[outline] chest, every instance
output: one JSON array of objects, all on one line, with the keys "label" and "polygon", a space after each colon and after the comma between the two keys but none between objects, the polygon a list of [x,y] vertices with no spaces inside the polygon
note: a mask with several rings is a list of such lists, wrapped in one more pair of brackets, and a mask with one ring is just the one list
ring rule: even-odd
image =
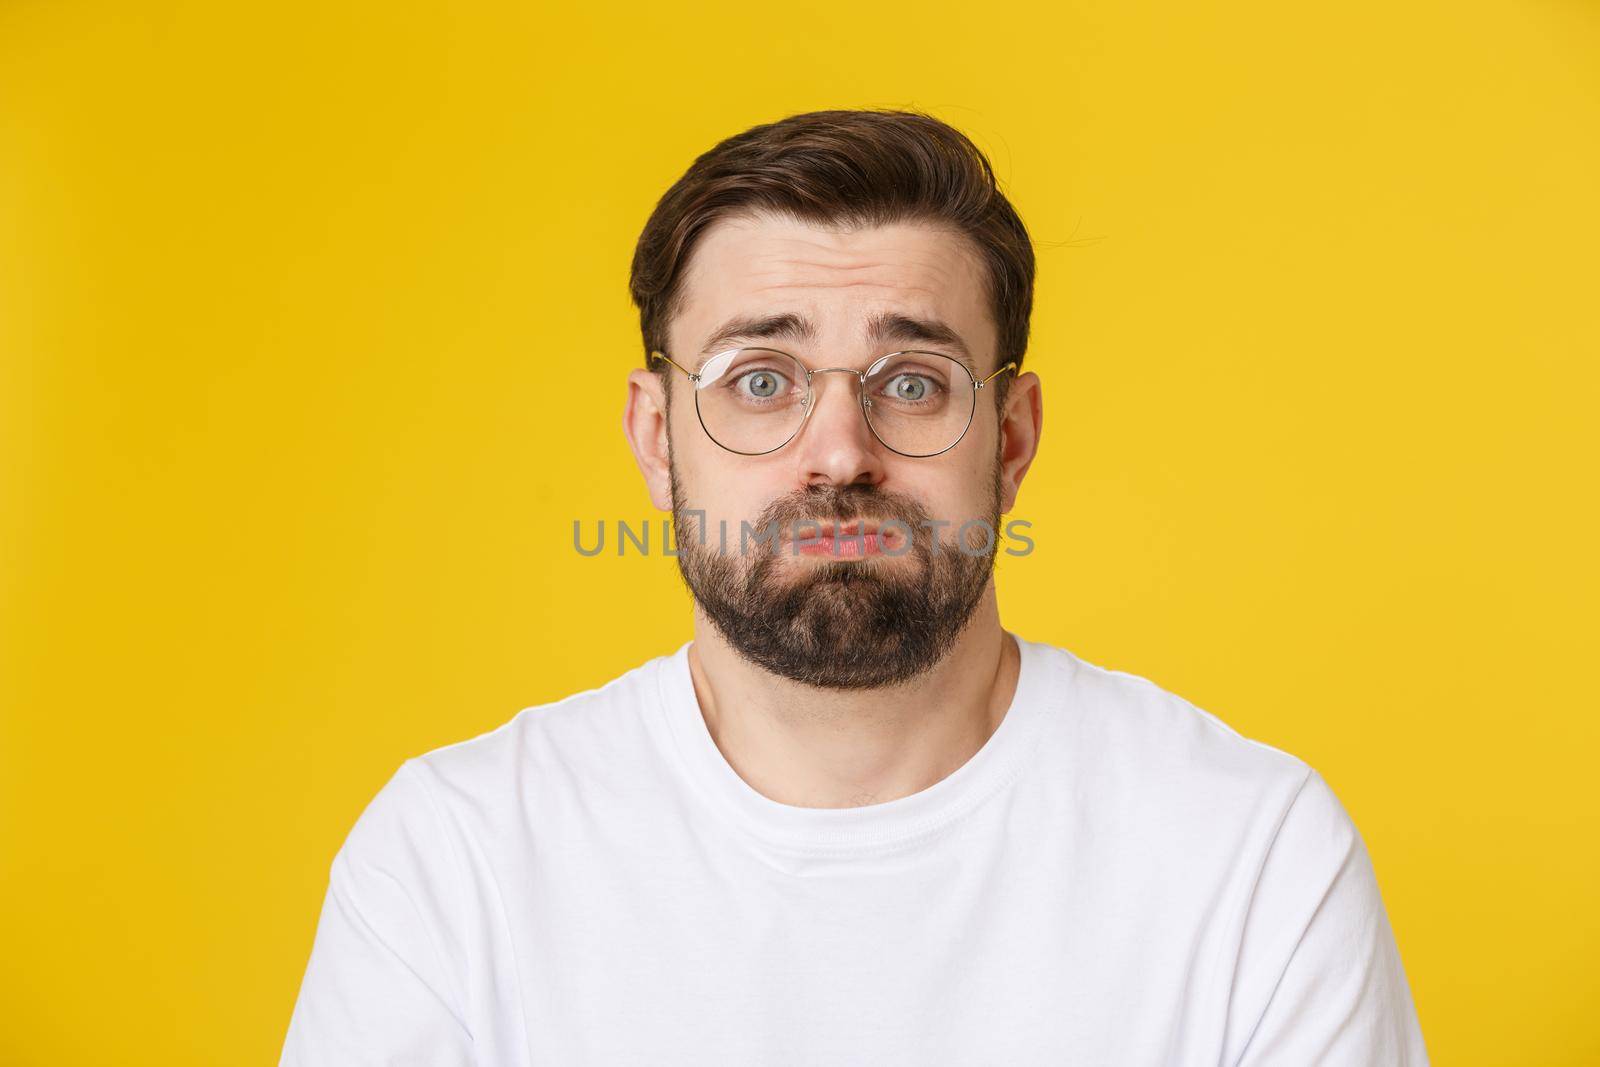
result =
[{"label": "chest", "polygon": [[642,835],[578,834],[495,873],[507,936],[484,941],[500,958],[493,972],[515,975],[516,990],[499,990],[523,1014],[533,1063],[1161,1063],[1201,1062],[1214,1036],[1205,1020],[1219,1016],[1215,978],[1228,938],[1215,906],[1220,888],[1192,868],[1179,874],[1140,849],[1109,850],[1070,834],[1020,833],[999,810],[915,847],[872,853],[780,853],[742,846],[735,835],[664,821]]}]

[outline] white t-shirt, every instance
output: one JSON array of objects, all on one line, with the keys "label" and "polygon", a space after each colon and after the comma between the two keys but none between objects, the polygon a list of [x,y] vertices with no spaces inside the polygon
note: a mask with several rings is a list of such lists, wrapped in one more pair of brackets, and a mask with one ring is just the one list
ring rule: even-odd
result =
[{"label": "white t-shirt", "polygon": [[384,1064],[563,1065],[1206,1065],[1387,1067],[1428,1063],[1410,991],[1362,839],[1325,781],[1298,758],[1249,739],[1147,679],[1093,665],[1060,648],[1023,639],[1016,697],[995,732],[970,760],[933,786],[894,801],[853,808],[809,809],[772,801],[742,780],[717,749],[697,706],[684,645],[592,690],[523,711],[495,731],[406,760],[360,816],[338,853],[280,1062],[296,1067]]}]

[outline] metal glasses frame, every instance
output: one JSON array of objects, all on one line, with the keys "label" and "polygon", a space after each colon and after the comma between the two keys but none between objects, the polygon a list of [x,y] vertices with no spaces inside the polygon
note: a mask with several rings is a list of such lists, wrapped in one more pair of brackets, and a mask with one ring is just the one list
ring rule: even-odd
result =
[{"label": "metal glasses frame", "polygon": [[[860,388],[858,392],[864,420],[873,436],[886,447],[897,454],[913,458],[931,458],[953,449],[963,439],[970,426],[977,408],[976,393],[1001,373],[1018,368],[1015,361],[1008,362],[983,379],[977,379],[966,365],[945,354],[920,350],[905,350],[889,353],[876,359],[863,371],[842,367],[809,369],[792,353],[763,346],[741,346],[707,357],[707,361],[739,351],[765,351],[787,356],[806,372],[806,393],[802,418],[788,438],[773,448],[758,452],[745,452],[731,448],[716,439],[705,423],[699,401],[699,383],[702,376],[683,367],[659,350],[651,350],[650,357],[662,359],[685,374],[696,387],[695,394],[697,420],[708,437],[721,448],[738,455],[755,456],[770,454],[784,447],[798,436],[804,427],[814,406],[812,379],[815,375],[834,372],[850,374],[858,378]],[[943,449],[932,453],[907,453],[895,448],[882,438],[870,417],[871,400],[866,394],[866,380],[890,359],[906,355],[931,355],[946,359],[960,367],[970,378],[974,395],[966,422],[954,441]]]}]

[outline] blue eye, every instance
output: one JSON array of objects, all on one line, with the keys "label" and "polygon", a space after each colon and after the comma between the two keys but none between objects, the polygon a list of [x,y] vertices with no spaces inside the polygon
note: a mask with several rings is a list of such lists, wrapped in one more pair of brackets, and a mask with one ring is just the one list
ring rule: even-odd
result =
[{"label": "blue eye", "polygon": [[748,372],[740,377],[739,382],[741,388],[746,389],[751,397],[761,399],[769,399],[781,393],[784,376],[769,369],[761,369]]},{"label": "blue eye", "polygon": [[937,390],[939,384],[928,376],[906,373],[901,373],[893,377],[886,385],[886,391],[892,399],[909,402],[916,402],[925,400]]}]

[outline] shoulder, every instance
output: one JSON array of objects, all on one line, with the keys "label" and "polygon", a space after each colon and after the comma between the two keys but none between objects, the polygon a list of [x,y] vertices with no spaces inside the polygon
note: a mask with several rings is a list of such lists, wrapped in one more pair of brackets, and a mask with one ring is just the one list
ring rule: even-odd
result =
[{"label": "shoulder", "polygon": [[523,708],[497,728],[406,758],[366,804],[347,835],[334,864],[353,874],[366,870],[408,882],[457,882],[483,841],[517,833],[533,810],[551,811],[570,806],[570,798],[588,790],[646,789],[652,762],[648,720],[658,707],[657,657],[595,687],[554,701]]},{"label": "shoulder", "polygon": [[1039,648],[1059,679],[1052,689],[1047,748],[1062,770],[1079,783],[1079,790],[1088,802],[1102,797],[1131,811],[1157,812],[1164,821],[1181,811],[1196,819],[1246,819],[1270,834],[1270,822],[1281,817],[1315,773],[1309,764],[1294,754],[1242,734],[1221,717],[1143,676],[1097,665],[1062,647],[1044,645]]},{"label": "shoulder", "polygon": [[1143,852],[1162,856],[1163,869],[1207,870],[1233,887],[1237,899],[1280,900],[1285,908],[1315,908],[1322,891],[1344,872],[1353,899],[1371,891],[1355,871],[1366,858],[1357,828],[1331,787],[1307,760],[1245,735],[1218,716],[1142,676],[1095,665],[1064,649],[1048,650],[1061,681],[1048,709],[1047,777],[1066,791],[1076,825],[1088,826],[1115,851],[1138,841]]},{"label": "shoulder", "polygon": [[659,715],[659,672],[667,656],[654,657],[599,685],[554,701],[524,707],[500,726],[475,736],[426,751],[406,761],[406,767],[442,807],[454,809],[464,804],[480,812],[524,799],[531,791],[591,788],[615,777],[636,774],[653,762],[651,744],[652,716]]},{"label": "shoulder", "polygon": [[1311,772],[1310,766],[1300,758],[1270,744],[1246,736],[1219,716],[1144,676],[1094,664],[1063,648],[1049,648],[1070,679],[1069,716],[1075,728],[1107,757],[1136,760],[1148,768],[1188,769],[1216,774],[1289,781],[1298,786]]}]

